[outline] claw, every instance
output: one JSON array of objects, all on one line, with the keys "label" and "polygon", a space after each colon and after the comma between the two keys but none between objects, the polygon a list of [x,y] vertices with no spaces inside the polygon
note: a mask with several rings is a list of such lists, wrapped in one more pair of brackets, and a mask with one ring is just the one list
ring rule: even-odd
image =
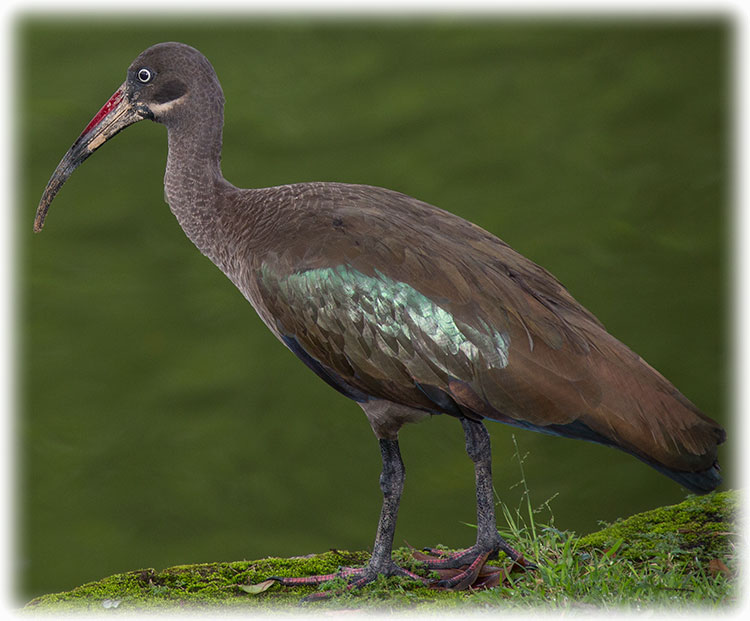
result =
[{"label": "claw", "polygon": [[[436,550],[437,554],[424,554],[413,551],[413,556],[418,560],[424,562],[427,568],[435,570],[446,569],[455,569],[462,568],[473,563],[476,558],[485,552],[476,550],[477,546],[473,546],[470,548],[452,553]],[[491,555],[493,551],[486,551],[487,556]]]},{"label": "claw", "polygon": [[450,552],[436,548],[430,547],[423,547],[422,551],[433,557],[445,558],[446,557],[452,556]]},{"label": "claw", "polygon": [[[502,582],[510,582],[509,576],[512,572],[520,570],[533,570],[538,567],[501,539],[491,548],[481,547],[477,544],[467,549],[451,553],[434,548],[424,548],[420,552],[410,546],[414,558],[439,575],[441,579],[431,582],[430,587],[442,590],[483,589],[496,587]],[[495,559],[501,550],[511,561],[511,565],[505,568],[494,567],[486,564],[489,559]]]},{"label": "claw", "polygon": [[323,591],[310,594],[300,601],[309,602],[324,600],[341,593],[358,589],[375,580],[378,575],[399,576],[419,582],[425,585],[430,584],[427,579],[399,566],[393,564],[383,571],[378,571],[368,566],[361,568],[344,567],[335,573],[323,575],[300,577],[293,577],[271,576],[267,580],[273,580],[284,586],[315,586],[341,578],[349,579],[349,583],[342,590],[334,591]]},{"label": "claw", "polygon": [[489,552],[477,556],[475,560],[465,569],[459,571],[451,578],[439,580],[433,587],[442,590],[465,590],[474,584],[481,570],[484,566],[489,556]]},{"label": "claw", "polygon": [[524,570],[533,571],[537,570],[538,566],[534,563],[526,559],[522,556],[518,557],[520,558],[515,559],[513,567],[518,567]]},{"label": "claw", "polygon": [[338,578],[343,577],[341,572],[324,575],[302,577],[291,577],[271,576],[268,579],[277,581],[281,586],[313,586],[334,580]]},{"label": "claw", "polygon": [[[271,576],[267,580],[273,580],[284,586],[316,586],[338,579],[347,579],[348,583],[343,589],[313,593],[305,597],[301,602],[311,602],[324,600],[339,594],[361,588],[376,579],[378,575],[400,576],[440,590],[450,590],[481,589],[492,588],[504,582],[508,582],[511,573],[520,570],[533,570],[538,567],[502,541],[498,548],[486,550],[473,546],[465,550],[451,553],[433,548],[426,548],[419,551],[410,546],[413,557],[441,576],[438,580],[429,580],[393,563],[376,569],[368,565],[361,568],[343,567],[334,573],[322,575],[298,577]],[[513,561],[509,567],[501,568],[485,564],[489,559],[497,555],[498,550],[502,551]]]}]

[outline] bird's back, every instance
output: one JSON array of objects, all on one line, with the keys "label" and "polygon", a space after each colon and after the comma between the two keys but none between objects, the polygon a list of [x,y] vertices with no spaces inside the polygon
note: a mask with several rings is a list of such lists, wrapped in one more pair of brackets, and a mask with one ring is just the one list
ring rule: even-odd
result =
[{"label": "bird's back", "polygon": [[452,214],[402,194],[369,186],[322,183],[293,185],[259,190],[245,199],[266,219],[245,251],[252,268],[233,278],[272,330],[319,375],[343,393],[356,400],[384,399],[427,411],[486,418],[547,433],[595,441],[628,451],[695,491],[706,491],[717,486],[716,447],[724,438],[724,430],[695,407],[660,374],[610,334],[552,275],[479,227]]}]

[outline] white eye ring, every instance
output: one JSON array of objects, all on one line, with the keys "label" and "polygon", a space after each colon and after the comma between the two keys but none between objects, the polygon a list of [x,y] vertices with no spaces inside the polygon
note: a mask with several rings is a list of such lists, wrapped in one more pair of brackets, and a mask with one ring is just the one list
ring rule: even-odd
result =
[{"label": "white eye ring", "polygon": [[140,82],[144,83],[148,83],[153,77],[152,72],[146,68],[142,68],[138,71],[137,76]]}]

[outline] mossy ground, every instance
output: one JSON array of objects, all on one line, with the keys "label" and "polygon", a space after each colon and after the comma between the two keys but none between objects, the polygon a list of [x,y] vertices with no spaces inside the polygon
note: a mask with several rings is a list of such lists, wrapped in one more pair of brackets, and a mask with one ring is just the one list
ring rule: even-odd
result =
[{"label": "mossy ground", "polygon": [[733,531],[735,515],[739,507],[739,495],[730,491],[692,498],[678,505],[664,507],[638,514],[617,522],[597,532],[581,537],[577,546],[579,550],[592,549],[608,550],[622,539],[623,543],[616,556],[634,561],[645,561],[656,556],[670,555],[676,558],[683,558],[690,563],[706,563],[713,559],[723,558],[729,554],[731,542],[729,538]]},{"label": "mossy ground", "polygon": [[[299,601],[317,588],[275,586],[258,595],[247,594],[240,586],[259,583],[271,576],[295,576],[334,573],[341,566],[365,564],[369,553],[331,550],[311,556],[177,566],[160,571],[145,569],[114,575],[66,592],[41,596],[26,604],[25,613],[161,611],[224,609],[228,611],[287,612],[309,609],[375,609],[382,612],[441,608],[446,611],[452,608],[528,607],[540,605],[575,608],[592,607],[694,606],[698,603],[710,606],[730,605],[735,599],[735,513],[740,500],[737,492],[722,492],[703,497],[692,497],[680,504],[638,514],[583,537],[551,527],[509,521],[511,540],[540,566],[535,572],[514,574],[510,582],[483,592],[439,592],[399,578],[380,579],[358,591],[303,605]],[[402,548],[393,553],[400,564],[415,571],[421,571],[407,548]]]}]

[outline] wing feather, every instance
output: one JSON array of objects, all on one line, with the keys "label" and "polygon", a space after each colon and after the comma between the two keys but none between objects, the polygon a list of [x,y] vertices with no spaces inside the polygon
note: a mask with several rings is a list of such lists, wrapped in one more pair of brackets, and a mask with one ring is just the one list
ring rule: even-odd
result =
[{"label": "wing feather", "polygon": [[617,446],[670,468],[705,469],[711,464],[724,431],[689,402],[669,382],[605,330],[601,323],[575,300],[552,275],[476,225],[411,198],[385,190],[346,185],[343,198],[334,194],[319,200],[313,213],[299,213],[290,229],[277,231],[282,239],[263,255],[256,269],[258,304],[268,323],[273,318],[278,336],[296,338],[307,354],[362,393],[429,411],[445,411],[450,401],[458,411],[564,435],[588,438]]}]

